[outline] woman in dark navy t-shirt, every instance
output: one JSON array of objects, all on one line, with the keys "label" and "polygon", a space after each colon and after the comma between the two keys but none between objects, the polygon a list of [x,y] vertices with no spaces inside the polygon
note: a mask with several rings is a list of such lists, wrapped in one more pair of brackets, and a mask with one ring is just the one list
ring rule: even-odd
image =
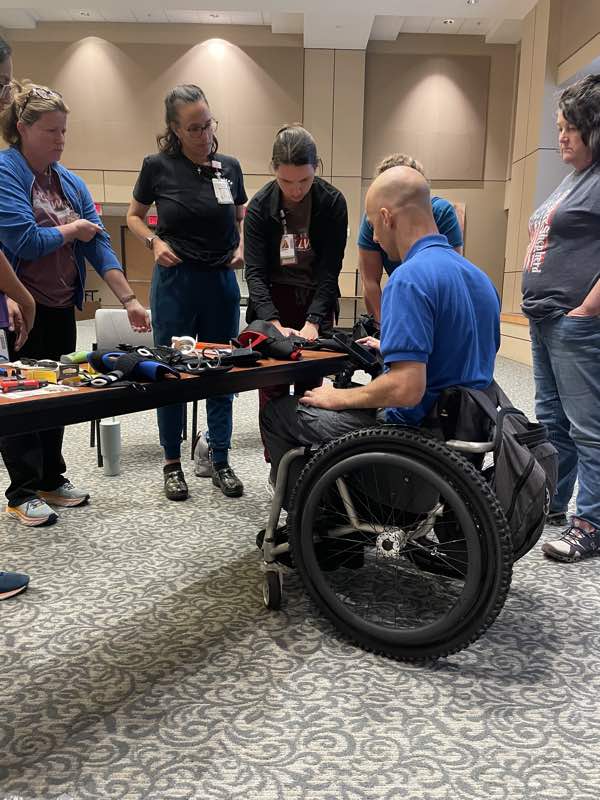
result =
[{"label": "woman in dark navy t-shirt", "polygon": [[[192,84],[174,87],[165,100],[167,130],[158,138],[159,152],[144,159],[127,216],[128,227],[153,253],[156,262],[151,286],[151,304],[154,336],[156,345],[170,345],[172,336],[196,336],[203,341],[227,343],[238,334],[240,293],[234,270],[243,264],[240,237],[240,228],[246,197],[240,164],[235,158],[217,153],[217,121],[213,118],[206,97],[200,88]],[[232,426],[232,394],[206,400],[208,430],[211,452],[211,471],[213,482],[227,496],[241,496],[244,487],[228,463]],[[180,460],[183,419],[183,405],[157,409],[160,440],[165,452],[165,495],[172,500],[186,500],[188,491]],[[156,204],[158,219],[157,231],[152,231],[144,221],[151,204]]]}]

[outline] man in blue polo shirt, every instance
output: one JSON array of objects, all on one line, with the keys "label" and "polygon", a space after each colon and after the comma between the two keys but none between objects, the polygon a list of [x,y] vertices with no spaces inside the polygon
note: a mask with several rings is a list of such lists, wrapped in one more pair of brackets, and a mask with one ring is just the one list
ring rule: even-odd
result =
[{"label": "man in blue polo shirt", "polygon": [[386,366],[386,372],[365,386],[339,390],[328,384],[309,391],[299,400],[288,397],[275,401],[264,408],[261,422],[272,461],[274,477],[280,459],[290,448],[329,440],[357,428],[374,424],[376,409],[384,409],[386,422],[419,425],[443,389],[457,385],[481,389],[492,383],[495,358],[500,342],[499,321],[500,305],[496,290],[487,275],[450,247],[445,236],[439,234],[433,217],[428,182],[416,170],[403,166],[389,169],[376,178],[366,196],[366,214],[374,230],[374,237],[392,260],[401,260],[402,264],[394,271],[383,292],[381,341],[369,340],[370,345],[379,344]]}]

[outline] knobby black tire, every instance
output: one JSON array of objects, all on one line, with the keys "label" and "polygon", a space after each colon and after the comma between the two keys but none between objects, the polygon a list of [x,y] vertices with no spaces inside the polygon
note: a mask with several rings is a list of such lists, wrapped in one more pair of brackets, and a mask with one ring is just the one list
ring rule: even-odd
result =
[{"label": "knobby black tire", "polygon": [[[511,536],[504,514],[494,494],[479,472],[459,454],[425,432],[410,428],[388,426],[356,431],[332,441],[322,447],[304,467],[292,495],[288,520],[290,548],[300,577],[310,597],[340,632],[364,649],[402,660],[420,660],[442,657],[464,649],[481,637],[500,613],[510,588],[513,558]],[[433,641],[408,645],[400,635],[393,641],[393,635],[376,636],[358,617],[349,621],[341,616],[318,588],[319,581],[307,566],[302,546],[311,547],[302,537],[313,537],[312,529],[305,529],[309,523],[305,518],[307,504],[313,493],[319,491],[319,482],[332,467],[344,459],[358,455],[381,452],[397,454],[419,462],[440,476],[451,490],[456,490],[466,505],[476,515],[479,546],[484,556],[482,560],[481,592],[473,606],[460,622]]]}]

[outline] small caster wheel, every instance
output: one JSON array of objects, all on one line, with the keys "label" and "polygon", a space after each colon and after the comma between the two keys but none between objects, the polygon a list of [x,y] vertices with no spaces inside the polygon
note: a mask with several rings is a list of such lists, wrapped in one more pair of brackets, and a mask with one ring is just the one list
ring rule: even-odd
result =
[{"label": "small caster wheel", "polygon": [[282,591],[281,580],[278,572],[271,570],[266,572],[263,584],[263,599],[265,607],[272,610],[279,610],[281,606],[282,596]]}]

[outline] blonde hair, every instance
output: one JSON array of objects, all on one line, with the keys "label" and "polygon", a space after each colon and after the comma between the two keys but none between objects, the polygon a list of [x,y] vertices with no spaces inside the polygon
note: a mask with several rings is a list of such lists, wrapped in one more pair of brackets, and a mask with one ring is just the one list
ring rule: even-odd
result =
[{"label": "blonde hair", "polygon": [[69,110],[61,95],[49,87],[38,85],[26,80],[22,82],[12,81],[13,93],[11,102],[0,116],[0,133],[8,144],[17,146],[21,145],[21,137],[16,124],[20,121],[27,125],[31,125],[38,121],[44,113],[58,111],[68,114]]},{"label": "blonde hair", "polygon": [[414,169],[426,178],[425,171],[423,165],[411,156],[403,153],[394,153],[384,158],[376,167],[374,177],[378,176],[389,169],[400,166],[406,166]]}]

